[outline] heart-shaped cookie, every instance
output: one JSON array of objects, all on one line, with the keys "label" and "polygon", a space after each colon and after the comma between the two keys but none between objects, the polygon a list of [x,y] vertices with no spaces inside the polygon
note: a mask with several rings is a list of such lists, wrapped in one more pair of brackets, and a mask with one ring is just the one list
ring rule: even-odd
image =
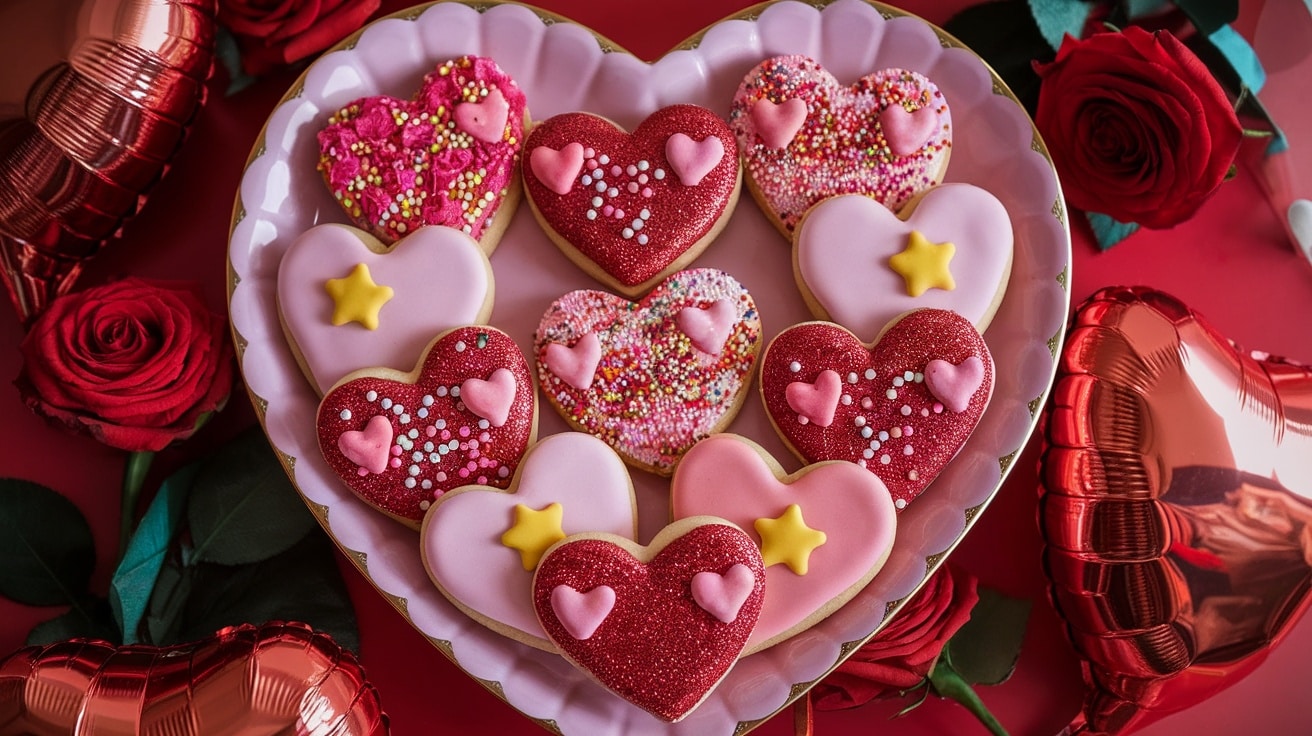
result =
[{"label": "heart-shaped cookie", "polygon": [[745,530],[761,546],[766,572],[766,598],[758,621],[743,653],[750,653],[771,646],[823,620],[860,591],[882,567],[893,546],[897,517],[888,490],[878,478],[845,461],[816,463],[789,476],[762,447],[739,435],[721,434],[700,441],[678,465],[670,488],[675,519],[705,515],[722,517]]},{"label": "heart-shaped cookie", "polygon": [[432,582],[463,612],[497,632],[539,648],[555,651],[537,620],[532,603],[532,577],[543,552],[565,536],[585,532],[603,532],[636,539],[636,505],[628,470],[620,458],[600,440],[582,433],[568,432],[545,438],[527,452],[506,491],[476,486],[456,489],[441,496],[425,516],[421,536],[421,555]]},{"label": "heart-shaped cookie", "polygon": [[644,293],[664,277],[690,264],[724,227],[736,204],[742,178],[733,134],[723,120],[705,108],[692,105],[672,105],[650,115],[630,134],[603,118],[583,112],[553,116],[534,127],[526,144],[525,189],[533,211],[549,236],[571,260],[607,286],[632,297]]},{"label": "heart-shaped cookie", "polygon": [[617,695],[667,721],[677,721],[694,709],[715,687],[740,655],[760,612],[765,595],[766,575],[756,543],[743,531],[719,518],[695,517],[675,522],[661,531],[646,548],[612,535],[586,534],[568,538],[549,549],[533,579],[533,603],[543,628],[565,657]]},{"label": "heart-shaped cookie", "polygon": [[447,225],[473,236],[490,255],[510,219],[520,194],[517,168],[528,120],[525,97],[519,86],[490,59],[476,56],[463,56],[439,63],[427,76],[411,101],[383,95],[357,99],[334,113],[318,136],[320,155],[318,166],[324,180],[353,223],[388,244],[426,225]]},{"label": "heart-shaped cookie", "polygon": [[993,362],[983,338],[967,320],[951,311],[926,309],[907,313],[888,328],[871,347],[861,343],[852,333],[835,324],[816,322],[798,324],[779,333],[765,350],[759,386],[771,421],[790,449],[805,461],[846,460],[866,468],[884,481],[899,511],[919,495],[952,459],[975,428],[990,399],[994,383]]},{"label": "heart-shaped cookie", "polygon": [[279,265],[278,305],[281,322],[303,370],[321,395],[348,373],[368,367],[409,369],[434,335],[457,326],[484,323],[491,312],[495,289],[490,262],[474,240],[460,231],[445,227],[424,227],[388,247],[369,234],[352,227],[330,224],[313,227],[290,244]]},{"label": "heart-shaped cookie", "polygon": [[831,198],[813,207],[794,234],[795,276],[811,311],[819,318],[842,324],[863,340],[873,340],[892,318],[905,311],[922,308],[950,309],[969,319],[983,333],[1002,299],[1009,280],[1013,253],[1013,231],[1006,208],[988,191],[968,184],[954,183],[934,187],[897,216],[867,197],[852,195]]},{"label": "heart-shaped cookie", "polygon": [[[416,368],[409,373],[383,368],[362,370],[349,375],[329,391],[320,402],[317,421],[318,440],[324,458],[351,491],[377,509],[416,529],[434,500],[448,490],[468,484],[506,488],[536,432],[536,394],[527,362],[511,338],[490,326],[467,326],[448,331],[430,342]],[[480,402],[469,403],[462,396],[481,392]]]},{"label": "heart-shaped cookie", "polygon": [[951,123],[948,105],[937,87],[924,76],[904,69],[885,69],[863,77],[850,86],[843,85],[814,60],[796,54],[767,59],[747,74],[736,92],[728,119],[742,152],[749,189],[769,218],[788,237],[809,208],[827,197],[854,193],[867,195],[895,211],[917,194],[941,181],[951,150]]},{"label": "heart-shaped cookie", "polygon": [[751,295],[731,276],[715,269],[696,269],[675,273],[636,304],[606,292],[587,290],[572,292],[555,301],[540,321],[534,342],[539,382],[548,400],[573,427],[601,438],[635,467],[665,475],[694,442],[726,427],[740,408],[761,341],[760,318]]}]

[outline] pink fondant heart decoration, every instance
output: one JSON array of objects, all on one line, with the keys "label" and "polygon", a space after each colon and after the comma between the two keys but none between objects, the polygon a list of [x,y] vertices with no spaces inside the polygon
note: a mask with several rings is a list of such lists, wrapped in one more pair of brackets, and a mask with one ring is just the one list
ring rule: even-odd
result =
[{"label": "pink fondant heart decoration", "polygon": [[488,420],[492,427],[501,427],[506,422],[517,391],[516,381],[513,373],[507,368],[497,368],[488,379],[474,378],[466,379],[461,385],[461,397],[467,408],[477,415]]},{"label": "pink fondant heart decoration", "polygon": [[[611,288],[632,297],[645,292],[670,273],[688,266],[722,229],[735,206],[741,178],[733,135],[723,120],[707,109],[692,105],[672,105],[650,115],[630,134],[602,118],[582,112],[557,115],[536,125],[529,136],[530,165],[525,176],[525,191],[539,221],[552,239],[572,261]],[[581,151],[582,166],[574,166]],[[542,166],[533,163],[541,156]]]},{"label": "pink fondant heart decoration", "polygon": [[361,467],[359,472],[380,474],[386,470],[389,459],[392,434],[391,424],[385,416],[378,415],[371,418],[362,431],[349,430],[339,435],[338,446],[344,456]]},{"label": "pink fondant heart decoration", "polygon": [[[312,227],[293,241],[282,257],[278,272],[277,303],[284,329],[308,377],[321,395],[347,373],[376,366],[408,371],[434,336],[453,327],[486,322],[492,308],[494,288],[491,264],[476,242],[466,234],[446,227],[423,227],[388,248],[369,234],[352,227],[331,224]],[[374,312],[378,326],[371,330],[354,320],[333,324],[339,301],[324,287],[328,282],[347,278],[363,263],[371,282],[391,289],[393,295]],[[369,284],[350,279],[354,292],[368,297]]]},{"label": "pink fondant heart decoration", "polygon": [[951,124],[948,105],[936,86],[924,76],[904,69],[886,69],[863,77],[851,86],[842,85],[818,63],[804,56],[792,55],[769,58],[748,73],[736,92],[728,120],[736,135],[752,193],[779,230],[789,236],[809,207],[832,195],[858,193],[870,197],[892,209],[898,209],[913,197],[942,180],[951,148]]},{"label": "pink fondant heart decoration", "polygon": [[720,433],[701,442],[688,452],[676,470],[671,485],[671,501],[675,519],[717,515],[743,529],[761,547],[765,566],[765,601],[744,653],[766,648],[820,622],[856,594],[874,577],[892,551],[897,517],[889,493],[877,477],[848,462],[819,462],[788,476],[764,449],[742,436]]},{"label": "pink fondant heart decoration", "polygon": [[866,342],[874,339],[891,319],[905,311],[922,308],[948,309],[963,315],[982,332],[991,320],[1009,281],[1013,252],[1013,230],[1006,208],[988,191],[970,184],[953,183],[940,185],[921,197],[905,221],[867,197],[854,195],[829,198],[809,212],[795,235],[794,253],[797,281],[816,317],[841,324]]},{"label": "pink fondant heart decoration", "polygon": [[985,378],[984,362],[977,356],[973,355],[966,358],[959,366],[944,360],[930,360],[924,371],[925,383],[931,394],[940,400],[948,410],[955,412],[963,412],[969,405],[970,400]]},{"label": "pink fondant heart decoration", "polygon": [[[667,721],[677,721],[698,705],[714,688],[738,658],[757,620],[765,595],[765,573],[758,547],[744,531],[719,519],[701,517],[679,521],[660,531],[647,548],[610,535],[588,534],[570,537],[554,546],[543,559],[533,579],[534,606],[544,630],[566,658],[617,695]],[[724,577],[736,598],[742,592],[737,583],[746,576],[751,586],[727,622],[729,605],[717,615],[701,605],[693,592],[694,580],[702,572]],[[605,615],[598,615],[611,594],[614,600]]]},{"label": "pink fondant heart decoration", "polygon": [[544,650],[556,651],[537,620],[532,601],[532,575],[545,550],[564,536],[586,532],[601,532],[636,539],[637,509],[628,470],[616,453],[596,438],[575,431],[549,436],[528,450],[509,486],[504,490],[481,485],[458,488],[440,496],[425,517],[420,537],[421,556],[432,582],[451,602],[478,622],[499,633]]},{"label": "pink fondant heart decoration", "polygon": [[[766,348],[759,382],[768,416],[786,443],[803,461],[846,460],[865,468],[884,481],[899,511],[918,496],[954,457],[976,427],[991,397],[994,382],[993,363],[984,339],[966,319],[947,310],[914,310],[894,322],[871,348],[861,343],[852,333],[832,323],[804,323],[784,330]],[[820,425],[792,405],[790,390],[799,382],[814,382],[830,371],[842,379],[831,424]],[[955,410],[931,389],[929,375],[933,361],[963,367],[958,374],[969,372],[976,362],[981,370],[969,393],[962,393],[971,381],[958,381],[951,391],[965,403]]]},{"label": "pink fondant heart decoration", "polygon": [[811,422],[820,427],[827,427],[831,425],[842,393],[841,378],[832,369],[820,372],[814,381],[794,381],[785,386],[785,399],[790,409],[797,413],[800,422]]},{"label": "pink fondant heart decoration", "polygon": [[[490,326],[468,326],[442,333],[424,351],[418,365],[410,374],[388,369],[367,369],[350,375],[326,394],[320,404],[317,418],[319,446],[328,464],[352,492],[377,509],[415,528],[432,502],[450,488],[475,484],[505,488],[536,432],[536,395],[527,363],[512,339]],[[471,409],[460,396],[467,380],[489,376],[504,368],[513,379],[515,393],[500,427]],[[362,464],[358,459],[377,459],[343,452],[343,444],[355,448],[354,432],[364,432],[368,440],[382,438],[382,423],[388,424],[386,443],[389,459],[380,473],[376,463]]]},{"label": "pink fondant heart decoration", "polygon": [[[472,235],[490,253],[518,199],[517,170],[527,117],[525,97],[518,85],[489,58],[466,56],[438,63],[410,101],[382,95],[355,100],[334,113],[318,136],[320,154],[318,166],[327,185],[353,223],[388,244],[425,225],[447,225]],[[504,207],[508,213],[493,226],[493,218]]]},{"label": "pink fondant heart decoration", "polygon": [[697,573],[692,580],[691,590],[693,598],[698,605],[724,623],[734,623],[743,604],[755,589],[756,579],[751,569],[742,564],[736,564],[723,574],[712,571],[705,571]]},{"label": "pink fondant heart decoration", "polygon": [[[733,277],[715,269],[695,269],[674,274],[636,304],[603,291],[575,291],[553,302],[539,324],[534,341],[538,375],[544,394],[572,427],[601,438],[634,466],[667,476],[682,454],[700,439],[726,427],[742,404],[761,339],[761,322],[752,297]],[[728,329],[701,329],[718,324],[727,315]],[[598,357],[594,360],[590,340],[596,340]]]}]

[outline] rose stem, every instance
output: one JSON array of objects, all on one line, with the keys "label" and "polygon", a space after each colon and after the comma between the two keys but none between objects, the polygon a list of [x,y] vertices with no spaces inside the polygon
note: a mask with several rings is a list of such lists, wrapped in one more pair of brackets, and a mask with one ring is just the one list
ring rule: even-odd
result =
[{"label": "rose stem", "polygon": [[136,509],[145,478],[155,455],[154,452],[146,451],[130,452],[124,466],[122,488],[118,561],[122,560],[125,554],[135,526]]},{"label": "rose stem", "polygon": [[1007,732],[986,707],[973,689],[942,656],[929,674],[929,679],[934,689],[940,696],[949,697],[962,705],[969,711],[995,736],[1008,736]]}]

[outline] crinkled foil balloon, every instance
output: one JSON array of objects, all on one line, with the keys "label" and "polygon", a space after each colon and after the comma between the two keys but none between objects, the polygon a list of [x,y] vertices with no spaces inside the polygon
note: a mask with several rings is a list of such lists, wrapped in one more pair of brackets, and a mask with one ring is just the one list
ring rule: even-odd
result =
[{"label": "crinkled foil balloon", "polygon": [[1051,596],[1084,663],[1087,697],[1081,714],[1067,728],[1069,734],[1127,733],[1164,715],[1194,705],[1238,680],[1259,664],[1308,607],[1312,563],[1312,369],[1269,356],[1240,351],[1186,305],[1164,294],[1141,287],[1101,290],[1080,307],[1067,339],[1047,420],[1040,511]]},{"label": "crinkled foil balloon", "polygon": [[0,662],[0,734],[142,736],[296,734],[300,736],[386,736],[389,727],[376,693],[354,656],[326,636],[297,623],[269,623],[259,627],[244,625],[221,630],[212,638],[190,644],[164,648],[136,645],[117,648],[103,641],[75,640],[22,649]]},{"label": "crinkled foil balloon", "polygon": [[215,0],[6,0],[0,3],[0,148],[0,268],[18,313],[26,320],[43,310],[50,300],[70,289],[83,265],[144,203],[147,191],[161,177],[205,97],[205,82],[213,67]]}]

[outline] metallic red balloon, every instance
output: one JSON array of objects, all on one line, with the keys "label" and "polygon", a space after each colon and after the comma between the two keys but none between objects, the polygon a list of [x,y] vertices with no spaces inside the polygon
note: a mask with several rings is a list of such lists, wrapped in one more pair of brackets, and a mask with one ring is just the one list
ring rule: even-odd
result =
[{"label": "metallic red balloon", "polygon": [[227,734],[237,736],[275,733],[308,736],[386,736],[389,726],[373,686],[369,683],[355,657],[324,634],[317,634],[301,623],[269,623],[257,628],[248,624],[221,630],[212,638],[191,644],[164,648],[136,645],[116,648],[104,641],[74,640],[20,650],[0,662],[0,733],[21,733],[42,736],[95,734],[99,736]]},{"label": "metallic red balloon", "polygon": [[161,177],[205,97],[205,82],[213,67],[215,0],[12,0],[0,6],[0,64],[5,70],[0,87],[0,267],[18,313],[27,320],[44,309],[52,298],[69,290],[84,264],[144,203],[148,189]]},{"label": "metallic red balloon", "polygon": [[1312,558],[1312,369],[1270,356],[1242,352],[1185,305],[1167,295],[1144,288],[1113,288],[1098,292],[1078,309],[1059,367],[1052,408],[1047,416],[1039,517],[1046,544],[1044,559],[1052,599],[1084,661],[1087,696],[1083,711],[1066,730],[1071,734],[1124,733],[1203,700],[1256,668],[1308,607]]}]

